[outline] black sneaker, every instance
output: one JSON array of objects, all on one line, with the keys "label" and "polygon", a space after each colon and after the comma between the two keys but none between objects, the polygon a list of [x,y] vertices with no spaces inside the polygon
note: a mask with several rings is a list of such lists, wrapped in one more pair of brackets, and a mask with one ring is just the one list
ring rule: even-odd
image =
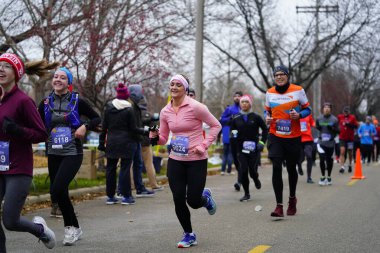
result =
[{"label": "black sneaker", "polygon": [[155,192],[153,191],[147,190],[149,189],[145,189],[141,191],[136,191],[136,196],[137,198],[148,197],[153,197],[155,196]]},{"label": "black sneaker", "polygon": [[240,197],[240,202],[247,201],[250,199],[250,195],[248,194],[249,195],[244,195],[241,199]]},{"label": "black sneaker", "polygon": [[302,169],[303,168],[298,168],[298,171],[299,175],[303,176],[304,174],[304,173]]},{"label": "black sneaker", "polygon": [[259,179],[257,178],[255,179],[253,179],[256,189],[261,189],[261,183]]},{"label": "black sneaker", "polygon": [[345,169],[343,168],[345,167],[341,167],[341,170],[340,168],[339,173],[344,174]]},{"label": "black sneaker", "polygon": [[352,168],[351,164],[348,168],[348,172],[351,173],[352,172]]},{"label": "black sneaker", "polygon": [[234,187],[236,191],[240,191],[240,184],[238,183],[236,183],[235,182]]}]

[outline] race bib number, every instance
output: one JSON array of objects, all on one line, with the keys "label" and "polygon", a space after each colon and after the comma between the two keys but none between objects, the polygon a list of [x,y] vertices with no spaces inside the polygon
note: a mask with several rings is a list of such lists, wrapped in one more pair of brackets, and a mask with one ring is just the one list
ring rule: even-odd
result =
[{"label": "race bib number", "polygon": [[322,133],[321,136],[322,141],[330,141],[331,139],[331,134],[326,133]]},{"label": "race bib number", "polygon": [[370,136],[370,134],[368,130],[367,130],[363,132],[363,136]]},{"label": "race bib number", "polygon": [[184,136],[173,136],[170,143],[171,147],[171,152],[174,154],[172,155],[183,156],[188,156],[189,138]]},{"label": "race bib number", "polygon": [[276,132],[277,134],[286,135],[290,135],[291,133],[291,120],[277,120],[276,123]]},{"label": "race bib number", "polygon": [[53,128],[51,132],[52,142],[52,148],[55,149],[62,149],[64,145],[70,142],[71,140],[71,129],[68,127],[56,127],[58,128]]},{"label": "race bib number", "polygon": [[249,153],[255,151],[256,147],[256,143],[252,141],[244,141],[243,143],[243,147],[242,152],[245,153]]},{"label": "race bib number", "polygon": [[0,171],[8,171],[9,169],[9,163],[10,165],[9,158],[9,142],[0,141]]},{"label": "race bib number", "polygon": [[354,148],[354,142],[348,142],[347,145],[347,149],[351,149],[350,150]]},{"label": "race bib number", "polygon": [[306,132],[307,130],[307,122],[300,122],[301,132]]},{"label": "race bib number", "polygon": [[372,138],[376,141],[380,140],[379,139],[379,137],[377,135]]}]

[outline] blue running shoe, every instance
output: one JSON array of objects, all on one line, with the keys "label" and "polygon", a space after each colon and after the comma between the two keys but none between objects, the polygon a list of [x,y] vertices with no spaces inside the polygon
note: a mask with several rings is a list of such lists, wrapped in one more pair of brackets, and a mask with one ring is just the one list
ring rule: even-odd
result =
[{"label": "blue running shoe", "polygon": [[185,233],[183,234],[183,238],[179,243],[178,241],[177,247],[180,248],[187,248],[194,245],[197,245],[196,237],[195,233]]},{"label": "blue running shoe", "polygon": [[145,189],[141,191],[136,191],[136,196],[137,198],[148,197],[153,197],[155,196],[155,192],[154,191],[150,191],[150,190]]},{"label": "blue running shoe", "polygon": [[133,197],[131,196],[127,197],[123,197],[121,203],[123,205],[131,205],[135,204],[135,201]]},{"label": "blue running shoe", "polygon": [[212,196],[211,190],[209,188],[205,188],[203,191],[203,192],[202,196],[206,197],[207,201],[204,207],[209,211],[207,212],[211,215],[214,215],[216,211],[217,207],[217,206]]},{"label": "blue running shoe", "polygon": [[118,203],[118,199],[114,197],[110,198],[109,196],[106,201],[106,204],[109,205],[117,204]]}]

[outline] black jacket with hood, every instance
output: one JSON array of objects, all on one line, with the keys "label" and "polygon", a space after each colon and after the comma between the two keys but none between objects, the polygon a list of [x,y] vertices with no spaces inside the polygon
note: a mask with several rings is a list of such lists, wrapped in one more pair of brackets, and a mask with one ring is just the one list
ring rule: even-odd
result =
[{"label": "black jacket with hood", "polygon": [[138,143],[140,140],[140,135],[145,133],[144,129],[137,126],[135,115],[132,105],[129,101],[120,99],[114,99],[106,104],[102,126],[102,131],[99,137],[99,147],[105,147],[106,158],[126,158],[130,155],[129,150],[130,150],[129,145]]}]

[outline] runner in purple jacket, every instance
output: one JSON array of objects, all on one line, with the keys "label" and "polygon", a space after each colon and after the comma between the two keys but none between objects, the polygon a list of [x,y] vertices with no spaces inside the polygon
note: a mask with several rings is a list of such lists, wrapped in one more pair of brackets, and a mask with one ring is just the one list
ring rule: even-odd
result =
[{"label": "runner in purple jacket", "polygon": [[[22,91],[18,87],[17,83],[21,79],[25,72],[32,74],[36,73],[41,76],[48,70],[56,67],[55,63],[49,64],[45,61],[34,62],[25,66],[24,64],[15,54],[5,53],[0,56],[0,121],[2,128],[0,132],[0,203],[4,200],[2,212],[2,218],[5,228],[11,231],[28,232],[34,235],[45,244],[46,247],[52,249],[55,245],[55,235],[53,231],[48,228],[44,219],[38,216],[34,217],[33,222],[21,217],[21,212],[28,194],[32,180],[33,170],[33,160],[32,143],[37,143],[45,141],[47,137],[44,125],[39,115],[34,101]],[[5,244],[6,240],[4,230],[0,224],[0,252],[6,252],[6,248]]]}]

